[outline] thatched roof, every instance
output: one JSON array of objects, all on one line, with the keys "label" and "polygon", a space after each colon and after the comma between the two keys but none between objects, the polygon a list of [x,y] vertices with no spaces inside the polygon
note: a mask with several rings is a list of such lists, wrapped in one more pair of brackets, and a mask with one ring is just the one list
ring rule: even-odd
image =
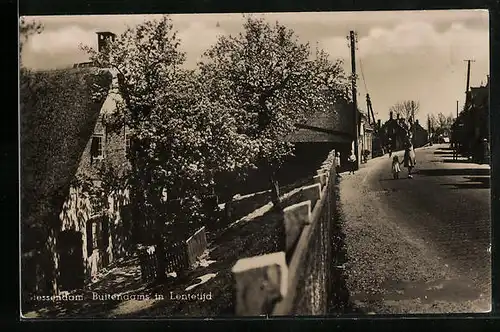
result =
[{"label": "thatched roof", "polygon": [[21,187],[22,221],[26,224],[53,221],[69,191],[69,186],[77,170],[81,156],[92,134],[102,105],[106,97],[112,79],[110,72],[94,69],[69,69],[43,72],[28,72],[21,75],[20,95],[21,167]]}]

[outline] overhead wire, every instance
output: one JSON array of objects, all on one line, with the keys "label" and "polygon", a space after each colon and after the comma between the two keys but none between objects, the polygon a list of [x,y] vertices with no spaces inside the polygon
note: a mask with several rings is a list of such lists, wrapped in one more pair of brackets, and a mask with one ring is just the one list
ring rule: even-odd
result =
[{"label": "overhead wire", "polygon": [[[363,68],[361,57],[358,57],[359,64],[360,68],[361,74],[362,79],[366,94],[369,94],[367,87],[366,81],[364,73]],[[367,109],[368,115],[369,118],[370,116],[370,111],[371,110]],[[374,117],[375,115],[376,114],[371,115]],[[373,113],[373,110],[372,111]]]},{"label": "overhead wire", "polygon": [[368,93],[368,91],[365,78],[364,75],[363,69],[362,62],[360,57],[358,57],[358,60],[360,64],[360,68],[362,76],[362,78],[364,86],[366,93]]}]

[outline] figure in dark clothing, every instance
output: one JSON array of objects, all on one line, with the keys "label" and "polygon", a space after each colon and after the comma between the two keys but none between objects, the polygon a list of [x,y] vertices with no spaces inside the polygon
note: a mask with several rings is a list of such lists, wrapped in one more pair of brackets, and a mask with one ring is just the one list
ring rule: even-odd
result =
[{"label": "figure in dark clothing", "polygon": [[416,163],[415,152],[410,138],[408,138],[405,143],[404,164],[404,168],[405,166],[408,170],[408,178],[413,178],[412,174],[412,170],[415,166]]},{"label": "figure in dark clothing", "polygon": [[348,159],[350,168],[349,173],[350,174],[354,174],[356,168],[355,167],[357,159],[355,154],[351,150],[351,154]]},{"label": "figure in dark clothing", "polygon": [[396,154],[393,158],[392,166],[391,169],[393,174],[393,178],[395,179],[399,179],[399,174],[401,170],[400,165],[399,157]]},{"label": "figure in dark clothing", "polygon": [[336,153],[335,162],[336,175],[339,179],[341,177],[340,173],[341,169],[340,152],[338,152]]}]

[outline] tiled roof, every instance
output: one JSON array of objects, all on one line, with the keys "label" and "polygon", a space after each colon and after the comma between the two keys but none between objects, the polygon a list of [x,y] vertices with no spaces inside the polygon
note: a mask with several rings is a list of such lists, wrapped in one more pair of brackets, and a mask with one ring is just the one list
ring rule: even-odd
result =
[{"label": "tiled roof", "polygon": [[327,111],[319,111],[313,114],[305,123],[297,124],[297,130],[285,138],[287,141],[294,142],[336,142],[343,143],[352,141],[353,124],[352,126],[353,117],[351,105],[342,101],[336,103],[336,105]]}]

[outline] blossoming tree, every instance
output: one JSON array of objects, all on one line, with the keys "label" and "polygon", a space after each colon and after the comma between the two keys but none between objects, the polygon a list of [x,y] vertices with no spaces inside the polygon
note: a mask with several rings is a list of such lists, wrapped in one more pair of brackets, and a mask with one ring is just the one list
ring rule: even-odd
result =
[{"label": "blossoming tree", "polygon": [[279,23],[272,25],[261,19],[250,16],[245,19],[243,32],[236,36],[221,36],[213,46],[205,52],[203,61],[199,63],[199,69],[205,83],[206,95],[212,100],[228,107],[237,121],[238,131],[252,139],[258,148],[257,157],[254,161],[254,166],[266,172],[270,180],[274,206],[280,206],[277,172],[285,159],[293,153],[293,145],[284,141],[284,137],[293,131],[296,123],[301,122],[318,109],[330,107],[334,100],[345,93],[345,79],[340,61],[332,62],[324,51],[317,50],[313,55],[309,44],[300,42],[294,31]]},{"label": "blossoming tree", "polygon": [[[131,191],[132,212],[134,220],[145,220],[146,234],[153,234],[160,272],[164,270],[164,241],[173,242],[184,239],[179,237],[194,224],[203,220],[202,198],[211,192],[215,176],[219,173],[244,169],[251,161],[256,150],[253,142],[246,134],[237,132],[237,122],[227,104],[208,99],[200,85],[201,81],[194,72],[181,68],[186,55],[179,50],[180,43],[169,17],[165,16],[159,20],[150,20],[127,30],[108,45],[106,52],[99,52],[89,47],[84,47],[99,66],[112,69],[118,73],[120,90],[123,102],[119,103],[114,114],[107,119],[107,127],[114,129],[128,127],[131,132],[131,148],[128,157],[131,167],[121,180],[127,182]],[[165,273],[158,273],[158,278],[164,278]]]}]

